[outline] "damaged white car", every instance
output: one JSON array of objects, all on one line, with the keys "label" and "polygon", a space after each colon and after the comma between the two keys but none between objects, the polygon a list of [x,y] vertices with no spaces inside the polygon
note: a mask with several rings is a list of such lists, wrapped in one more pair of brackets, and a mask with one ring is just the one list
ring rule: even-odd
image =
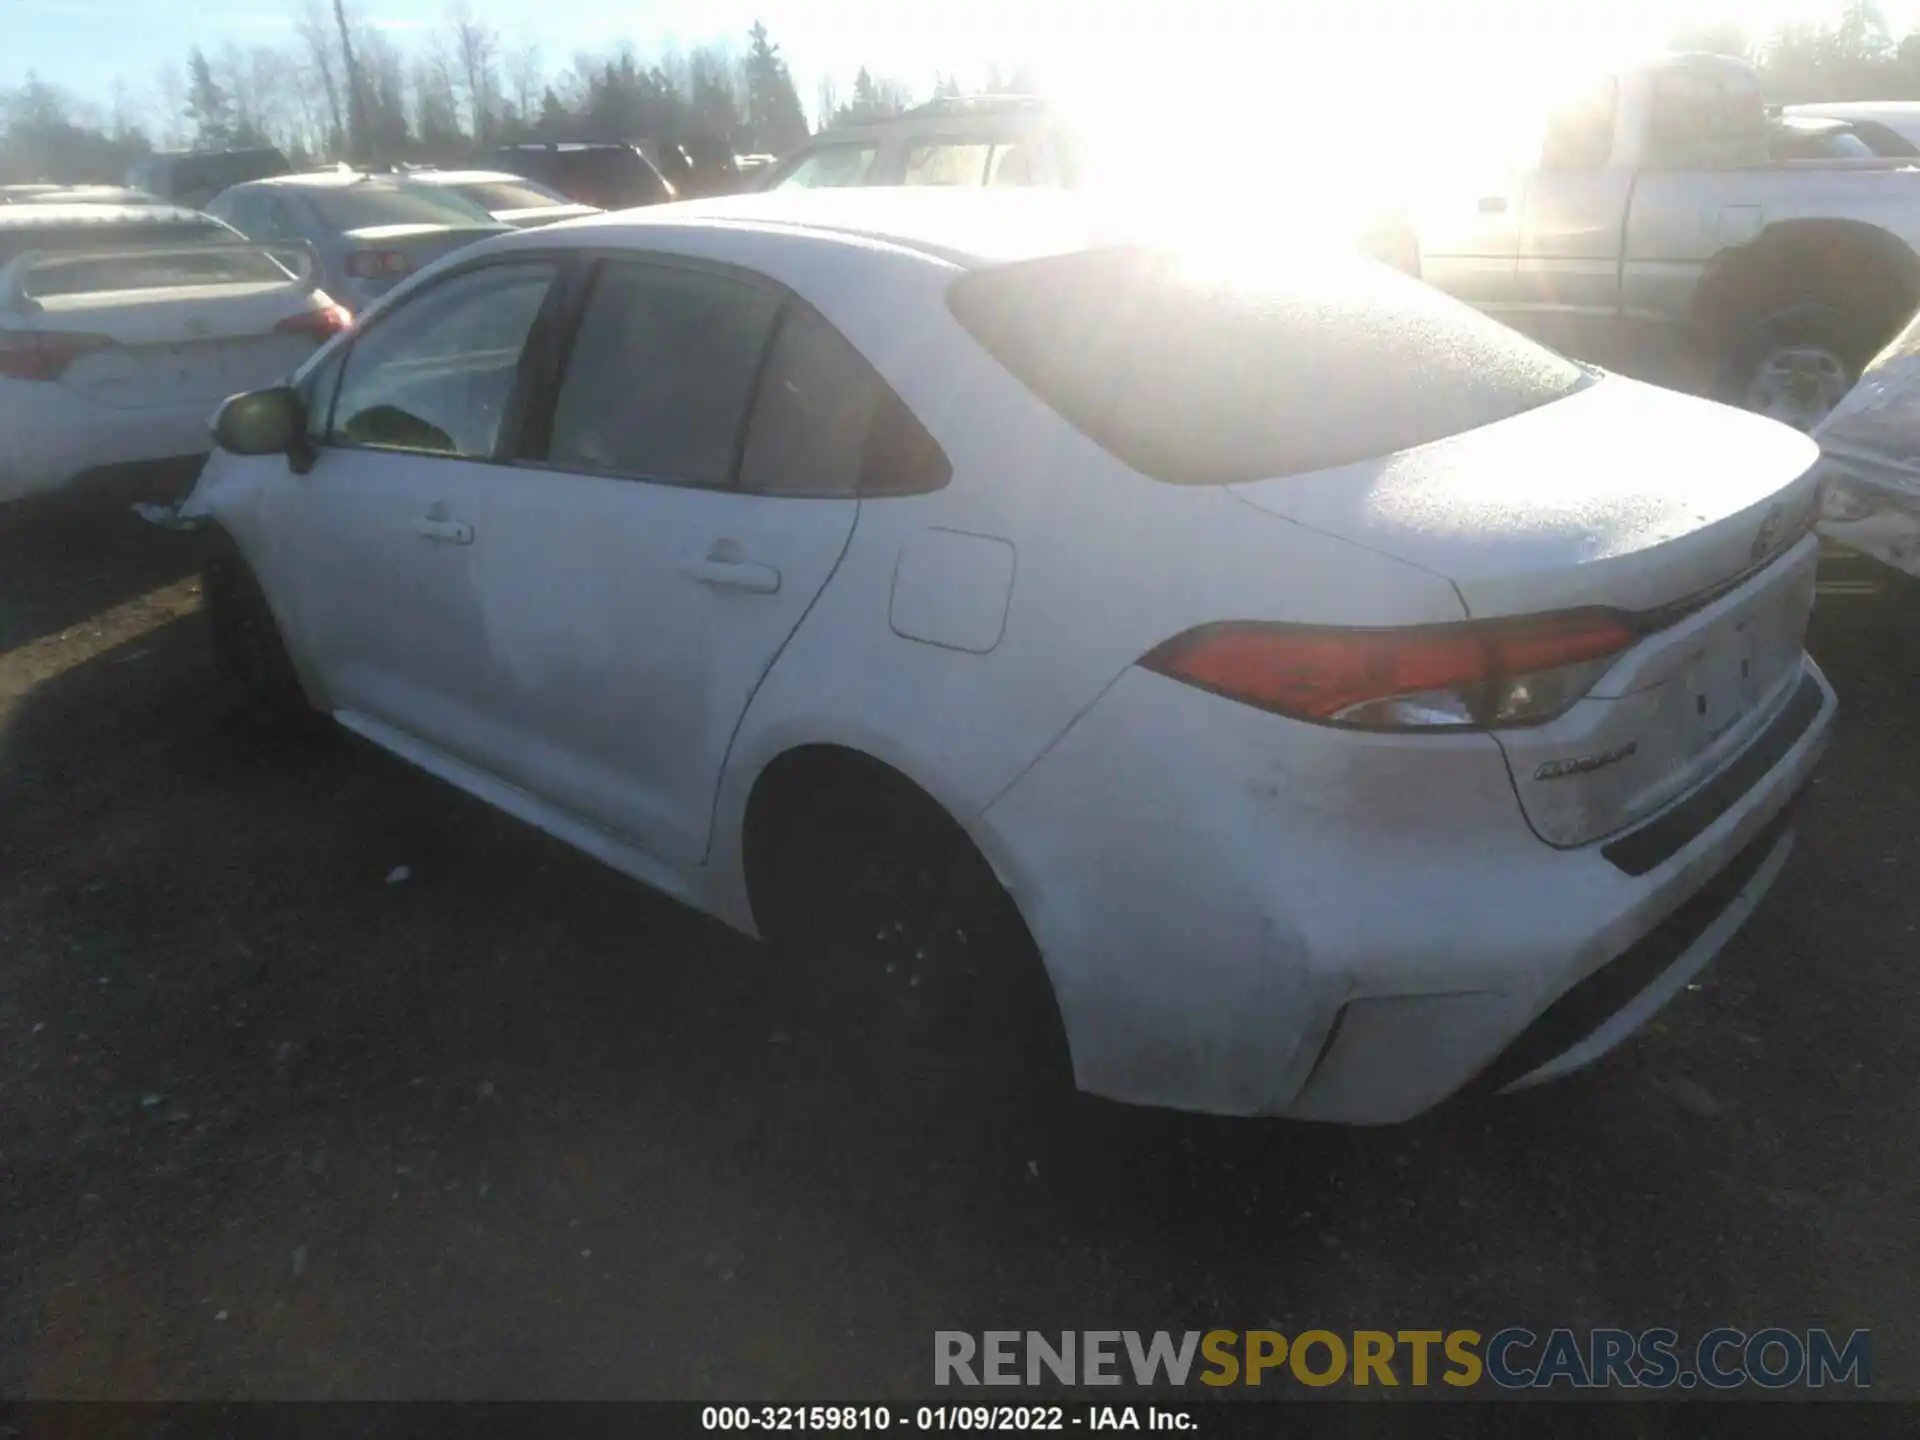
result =
[{"label": "damaged white car", "polygon": [[1813,433],[1821,448],[1824,504],[1821,534],[1845,550],[1869,557],[1911,576],[1920,577],[1920,317],[1916,317],[1870,364],[1853,387]]},{"label": "damaged white car", "polygon": [[415,277],[284,387],[230,400],[190,513],[218,523],[207,588],[219,657],[267,706],[320,711],[398,755],[752,935],[895,1043],[1004,1058],[1063,1042],[1081,1088],[1118,1099],[1216,1112],[1378,1122],[1407,1118],[1470,1086],[1501,1090],[1578,1068],[1618,1043],[1703,967],[1755,908],[1789,851],[1789,806],[1826,744],[1836,701],[1801,644],[1815,580],[1813,442],[1771,421],[1583,369],[1406,277],[1353,257],[1301,261],[1170,243],[1070,195],[872,191],[742,197],[579,221],[481,243]]}]

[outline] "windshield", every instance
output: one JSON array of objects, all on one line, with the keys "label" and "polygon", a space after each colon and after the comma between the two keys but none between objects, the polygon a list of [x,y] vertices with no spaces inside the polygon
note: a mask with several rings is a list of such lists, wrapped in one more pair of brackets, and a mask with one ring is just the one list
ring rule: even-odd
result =
[{"label": "windshield", "polygon": [[460,226],[493,222],[489,211],[453,190],[419,186],[407,186],[365,182],[336,188],[314,189],[305,193],[329,229],[341,232],[388,225],[425,224]]}]

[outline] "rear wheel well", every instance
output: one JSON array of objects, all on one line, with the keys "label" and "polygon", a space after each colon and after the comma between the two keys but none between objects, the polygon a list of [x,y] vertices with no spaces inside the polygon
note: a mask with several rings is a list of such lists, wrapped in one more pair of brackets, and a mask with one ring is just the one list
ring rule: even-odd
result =
[{"label": "rear wheel well", "polygon": [[1710,266],[1695,296],[1694,318],[1719,354],[1729,357],[1757,327],[1793,312],[1826,312],[1847,337],[1847,359],[1857,370],[1897,331],[1920,305],[1920,259],[1901,239],[1874,225],[1838,220],[1787,221],[1768,228],[1751,244],[1723,252]]},{"label": "rear wheel well", "polygon": [[748,897],[756,926],[769,943],[800,961],[788,973],[802,988],[875,1029],[883,1052],[929,1045],[1014,1081],[1024,1074],[1051,1089],[1071,1073],[1064,1032],[1049,975],[1022,915],[971,836],[944,805],[910,777],[865,752],[822,743],[790,750],[765,767],[748,799],[742,845]]},{"label": "rear wheel well", "polygon": [[790,825],[806,816],[819,796],[853,790],[870,795],[902,824],[946,829],[976,851],[971,838],[941,803],[903,772],[861,751],[835,744],[809,744],[782,753],[764,768],[752,788],[745,811],[742,852],[749,896],[757,926],[764,928],[764,888],[774,847]]}]

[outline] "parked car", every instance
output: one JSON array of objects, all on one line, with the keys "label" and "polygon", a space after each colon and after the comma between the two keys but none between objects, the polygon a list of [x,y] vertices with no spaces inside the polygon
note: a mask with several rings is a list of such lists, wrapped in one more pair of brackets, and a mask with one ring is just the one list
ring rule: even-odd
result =
[{"label": "parked car", "polygon": [[488,241],[425,271],[284,386],[229,401],[188,516],[216,528],[206,584],[218,654],[266,706],[320,711],[431,772],[775,946],[883,1048],[1031,1058],[1063,1033],[1080,1088],[1125,1100],[1232,1113],[1397,1121],[1463,1088],[1524,1086],[1594,1060],[1684,986],[1750,915],[1788,853],[1788,808],[1825,746],[1836,702],[1801,641],[1811,599],[1814,444],[1782,425],[1568,362],[1430,289],[1350,254],[1169,248],[1152,224],[1061,193],[891,191],[735,197],[599,218]]},{"label": "parked car", "polygon": [[1770,151],[1773,159],[1783,161],[1863,160],[1920,157],[1920,149],[1894,130],[1879,124],[1801,115],[1775,115],[1770,120]]},{"label": "parked car", "polygon": [[539,182],[576,202],[608,210],[616,210],[673,201],[675,190],[641,151],[632,145],[605,143],[529,143],[501,146],[489,156],[499,168]]},{"label": "parked car", "polygon": [[[894,117],[823,132],[776,163],[757,167],[747,185],[758,191],[884,186],[1040,187],[1131,192],[1138,189],[1137,165],[1115,157],[1120,147],[1096,141],[1045,98],[1019,95],[986,95],[941,99]],[[1363,205],[1328,227],[1346,229],[1364,252],[1409,274],[1419,274],[1419,252],[1411,223],[1392,206]],[[1323,216],[1323,200],[1305,208]]]},{"label": "parked car", "polygon": [[211,412],[223,397],[285,377],[348,321],[343,311],[303,277],[214,219],[176,207],[36,204],[0,208],[0,503],[61,488],[90,473],[206,453]]},{"label": "parked car", "polygon": [[453,191],[410,182],[406,176],[339,169],[257,180],[225,190],[208,204],[207,210],[255,241],[311,246],[322,287],[356,312],[385,293],[407,275],[441,255],[507,229],[483,207]]},{"label": "parked car", "polygon": [[423,168],[406,171],[404,183],[444,189],[485,210],[497,222],[517,228],[530,228],[599,213],[598,207],[576,203],[551,188],[509,172],[490,170],[444,170]]},{"label": "parked car", "polygon": [[160,152],[138,159],[129,166],[124,183],[175,204],[200,208],[225,188],[252,180],[291,173],[292,167],[284,153],[272,146],[215,151]]},{"label": "parked car", "polygon": [[0,185],[0,204],[93,204],[144,205],[157,203],[160,197],[131,187],[104,185],[60,185],[47,183]]},{"label": "parked car", "polygon": [[[1877,153],[1884,155],[1902,155],[1920,152],[1920,101],[1862,101],[1858,102],[1827,102],[1796,104],[1783,107],[1782,113],[1789,118],[1817,118],[1838,120],[1850,124]],[[1887,148],[1891,143],[1890,135],[1910,148],[1904,150]]]},{"label": "parked car", "polygon": [[[1753,68],[1728,56],[1684,54],[1657,57],[1603,77],[1555,111],[1530,147],[1488,185],[1449,191],[1417,217],[1422,273],[1429,281],[1570,355],[1716,395],[1807,430],[1849,389],[1861,368],[1920,305],[1920,212],[1910,160],[1775,163],[1765,105]],[[1516,134],[1536,133],[1516,116]]]}]

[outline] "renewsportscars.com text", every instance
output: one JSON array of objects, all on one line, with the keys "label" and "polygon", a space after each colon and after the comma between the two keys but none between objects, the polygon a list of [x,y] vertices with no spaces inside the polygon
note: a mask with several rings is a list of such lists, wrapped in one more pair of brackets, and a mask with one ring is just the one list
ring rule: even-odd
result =
[{"label": "renewsportscars.com text", "polygon": [[1673,1329],[1553,1329],[1543,1333],[1512,1326],[1487,1334],[1474,1330],[1306,1330],[1290,1336],[1274,1330],[1036,1332],[1032,1331],[935,1331],[934,1381],[939,1386],[1187,1386],[1336,1385],[1410,1387],[1491,1385],[1509,1389],[1729,1389],[1748,1384],[1769,1388],[1847,1386],[1865,1389],[1872,1381],[1871,1332],[1718,1327],[1688,1343]]}]

